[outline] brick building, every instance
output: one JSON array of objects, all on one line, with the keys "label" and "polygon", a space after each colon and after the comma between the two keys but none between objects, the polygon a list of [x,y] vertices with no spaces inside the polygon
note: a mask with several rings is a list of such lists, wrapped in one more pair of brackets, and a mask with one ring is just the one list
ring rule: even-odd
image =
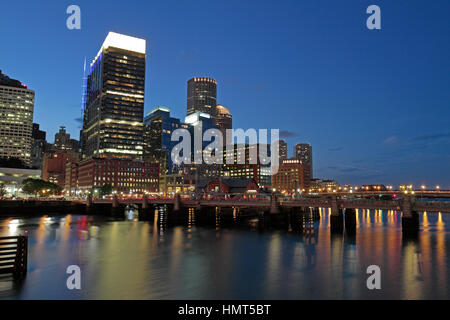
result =
[{"label": "brick building", "polygon": [[283,161],[279,167],[277,174],[273,175],[272,180],[272,187],[281,192],[292,193],[298,192],[306,189],[307,187],[304,177],[304,168],[300,159],[288,159]]},{"label": "brick building", "polygon": [[93,158],[88,160],[83,161],[78,164],[72,164],[70,169],[66,170],[71,175],[66,177],[66,185],[70,186],[70,192],[73,193],[80,190],[83,191],[95,188],[100,188],[106,185],[111,185],[114,192],[128,194],[143,194],[147,192],[158,192],[159,188],[159,165],[152,163],[141,161],[118,159]]}]

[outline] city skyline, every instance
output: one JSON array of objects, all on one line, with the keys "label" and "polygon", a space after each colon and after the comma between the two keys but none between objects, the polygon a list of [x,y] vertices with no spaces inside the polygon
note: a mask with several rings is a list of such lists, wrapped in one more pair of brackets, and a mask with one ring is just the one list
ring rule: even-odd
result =
[{"label": "city skyline", "polygon": [[[153,52],[156,58],[165,53],[166,44],[154,40],[162,29],[149,36],[150,56],[145,76],[154,85],[146,86],[145,113],[158,104],[169,106],[174,112],[174,116],[184,118],[186,81],[195,76],[207,76],[218,80],[220,88],[217,101],[231,109],[236,127],[249,128],[280,128],[283,139],[287,140],[289,153],[297,142],[306,142],[313,145],[316,177],[337,179],[340,183],[387,183],[444,184],[450,175],[447,163],[450,158],[448,148],[450,135],[445,130],[449,111],[445,109],[448,93],[440,88],[448,82],[448,75],[440,72],[448,64],[443,53],[438,48],[440,20],[430,21],[428,29],[420,30],[423,20],[408,22],[424,37],[434,32],[424,56],[435,59],[434,64],[440,62],[439,69],[418,59],[419,54],[408,57],[396,49],[394,41],[408,34],[406,26],[398,29],[404,16],[400,16],[400,21],[385,19],[384,29],[377,35],[364,30],[364,4],[359,4],[361,21],[343,22],[342,38],[348,40],[350,28],[356,27],[358,41],[352,42],[351,49],[361,49],[366,55],[356,55],[357,61],[348,60],[350,51],[335,51],[346,63],[354,78],[341,83],[333,83],[332,79],[319,79],[321,72],[313,75],[311,68],[307,72],[311,77],[311,83],[304,83],[305,78],[300,77],[299,89],[290,95],[290,104],[275,99],[281,91],[276,79],[286,80],[284,89],[291,88],[295,83],[287,83],[297,78],[289,74],[285,77],[270,77],[276,81],[251,86],[258,82],[246,83],[238,81],[216,66],[220,57],[205,59],[201,52],[181,54],[177,65],[185,66],[175,80],[171,79],[170,83],[177,87],[174,99],[168,91],[166,77],[177,72],[172,70],[167,74],[159,72],[153,77],[153,71],[167,66],[167,59],[161,66],[153,61]],[[6,74],[27,84],[36,94],[34,122],[40,123],[42,128],[51,136],[64,124],[73,137],[77,137],[77,123],[72,119],[54,116],[51,121],[45,119],[55,111],[51,105],[74,104],[63,113],[79,115],[80,95],[83,62],[85,55],[89,61],[98,49],[94,49],[110,30],[108,24],[99,22],[91,34],[89,24],[89,4],[81,1],[80,5],[86,14],[81,31],[68,31],[61,22],[61,34],[83,47],[72,62],[65,62],[71,71],[70,76],[64,75],[63,79],[69,79],[70,90],[63,88],[59,99],[49,98],[50,85],[36,81],[31,68],[26,72],[9,58],[10,51],[5,50],[7,64],[0,67]],[[386,50],[394,54],[393,59],[405,59],[396,69],[401,75],[390,72],[386,75],[375,71],[381,67],[384,73],[393,63],[388,61],[386,67],[381,64],[382,57],[375,57]],[[120,27],[131,30],[112,30],[147,39],[146,33],[128,20],[127,25],[122,23]],[[326,84],[329,95],[324,98],[304,93],[319,83]],[[312,4],[302,4],[296,9],[307,9],[321,17],[330,17]],[[251,69],[252,80],[266,79],[254,65]],[[383,4],[383,8],[401,15],[399,5]],[[420,12],[426,15],[439,14],[437,5]],[[422,74],[422,79],[419,84],[407,79],[410,73],[416,76]],[[408,8],[408,14],[418,14],[418,6],[413,2]],[[408,62],[422,62],[416,66],[416,71],[407,69]],[[270,113],[274,100],[283,106],[274,106],[282,112]],[[309,99],[309,106],[295,105],[296,97],[303,102]],[[319,34],[330,36],[333,30],[319,30]],[[414,37],[403,39],[412,49]],[[230,62],[237,58],[235,51],[225,61]],[[434,113],[423,106],[431,102]],[[280,67],[279,62],[274,60],[270,67]],[[354,86],[354,92],[347,92],[349,84]],[[361,101],[366,101],[366,107],[357,106]],[[159,93],[157,89],[165,86],[164,93]],[[236,92],[238,96],[236,100],[229,98]],[[426,79],[434,80],[429,85],[425,85]],[[237,74],[239,70],[235,66],[231,69]],[[396,79],[384,83],[390,76]],[[279,11],[273,14],[290,15]],[[268,103],[260,102],[269,96]],[[142,28],[151,30],[142,22]],[[401,87],[397,86],[403,81],[407,81]],[[256,56],[258,63],[263,56]],[[368,81],[373,75],[377,80]],[[356,85],[354,79],[363,82]],[[349,122],[347,118],[354,118],[354,122]],[[268,51],[274,58],[276,53]],[[56,22],[50,19],[48,25]],[[351,102],[357,105],[347,107]],[[199,70],[193,74],[195,66]],[[58,71],[61,77],[65,72]],[[414,90],[425,89],[417,92],[410,92]],[[397,33],[391,34],[397,27]],[[316,60],[314,66],[319,69]],[[256,112],[259,107],[263,112]],[[316,93],[320,86],[314,89]]]}]

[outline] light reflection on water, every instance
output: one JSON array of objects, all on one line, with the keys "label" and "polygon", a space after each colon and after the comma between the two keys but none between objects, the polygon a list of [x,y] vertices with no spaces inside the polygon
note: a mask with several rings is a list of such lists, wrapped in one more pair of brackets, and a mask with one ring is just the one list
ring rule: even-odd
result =
[{"label": "light reflection on water", "polygon": [[[0,236],[14,235],[29,232],[29,257],[28,274],[22,286],[13,285],[9,278],[0,278],[0,298],[43,299],[316,299],[449,299],[449,263],[446,251],[449,241],[450,215],[438,213],[421,213],[421,233],[417,240],[402,239],[400,212],[381,210],[357,210],[357,236],[331,235],[329,230],[330,210],[319,209],[320,220],[301,234],[278,231],[259,232],[255,230],[214,227],[196,227],[194,211],[190,212],[186,226],[165,228],[154,222],[137,221],[134,216],[128,221],[115,221],[107,218],[84,216],[67,216],[0,220]],[[82,275],[82,291],[66,290],[66,268],[73,264],[81,266]],[[383,290],[371,291],[366,288],[366,268],[373,264],[381,266]]]}]

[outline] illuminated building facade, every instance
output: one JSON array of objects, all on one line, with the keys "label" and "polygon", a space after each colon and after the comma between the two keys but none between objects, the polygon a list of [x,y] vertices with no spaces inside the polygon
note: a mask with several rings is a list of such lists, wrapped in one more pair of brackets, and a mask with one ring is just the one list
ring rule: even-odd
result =
[{"label": "illuminated building facade", "polygon": [[146,55],[146,40],[110,32],[106,38],[98,54],[92,62],[87,82],[86,97],[86,104],[84,112],[82,135],[82,158],[87,159],[95,157],[106,158],[115,158],[141,160],[143,153],[143,123]]},{"label": "illuminated building facade", "polygon": [[[70,192],[84,191],[102,187],[106,185],[111,185],[115,193],[134,194],[142,194],[152,192],[158,192],[159,188],[159,165],[141,161],[118,159],[92,158],[81,162],[77,165],[71,165],[70,176],[66,176],[66,184],[71,186]],[[78,176],[73,176],[75,174]]]},{"label": "illuminated building facade", "polygon": [[304,175],[305,181],[308,184],[311,179],[313,179],[313,160],[312,147],[310,144],[302,143],[297,143],[294,149],[294,157],[297,159],[301,160],[302,163],[304,167]]},{"label": "illuminated building facade", "polygon": [[[268,157],[270,157],[270,145],[264,144],[248,145],[234,144],[234,151],[232,155],[232,160],[229,159],[230,155],[224,152],[224,163],[221,168],[221,176],[227,178],[240,178],[253,179],[261,186],[266,186],[271,185],[272,176],[271,173],[271,164],[263,164],[260,162],[259,155],[260,148],[266,148]],[[239,163],[242,161],[238,158],[245,159],[244,163]]]},{"label": "illuminated building facade", "polygon": [[287,159],[281,162],[278,171],[272,178],[272,187],[278,191],[290,194],[305,191],[306,186],[303,174],[304,173],[303,166],[301,160],[293,158],[295,159]]},{"label": "illuminated building facade", "polygon": [[21,188],[24,180],[29,179],[41,179],[41,170],[37,169],[10,168],[6,168],[0,167],[0,185],[4,186],[6,192],[6,196],[26,196],[22,192]]},{"label": "illuminated building facade", "polygon": [[229,109],[221,105],[217,105],[216,108],[216,112],[215,123],[218,129],[221,131],[223,139],[227,138],[226,137],[226,130],[228,129],[232,129],[232,116],[230,113]]},{"label": "illuminated building facade", "polygon": [[208,114],[215,119],[216,108],[217,104],[217,81],[213,79],[205,77],[191,78],[188,82],[187,99],[187,115],[190,115],[199,112]]},{"label": "illuminated building facade", "polygon": [[333,180],[312,179],[307,191],[312,192],[310,193],[329,192],[337,192],[340,188],[340,186],[338,182],[334,180]]},{"label": "illuminated building facade", "polygon": [[8,158],[13,157],[21,159],[25,164],[30,165],[31,161],[32,131],[35,92],[29,89],[19,81],[12,79],[5,75],[0,71],[0,157]]}]

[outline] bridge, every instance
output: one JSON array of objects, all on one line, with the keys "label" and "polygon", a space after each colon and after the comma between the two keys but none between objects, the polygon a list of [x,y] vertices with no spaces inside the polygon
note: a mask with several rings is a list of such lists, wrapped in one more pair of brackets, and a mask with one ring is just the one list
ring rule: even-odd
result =
[{"label": "bridge", "polygon": [[[284,197],[261,195],[249,196],[244,198],[234,199],[226,197],[197,198],[176,196],[171,198],[150,198],[146,196],[139,198],[126,198],[120,199],[116,195],[111,199],[97,199],[87,198],[86,205],[89,209],[97,204],[110,205],[114,208],[127,205],[138,205],[144,210],[165,206],[169,208],[169,214],[179,212],[192,208],[199,212],[215,209],[221,210],[230,208],[245,209],[251,209],[257,215],[275,218],[284,218],[289,219],[293,216],[304,213],[310,210],[317,213],[319,208],[331,208],[330,226],[332,230],[339,231],[344,230],[344,216],[346,228],[356,226],[356,209],[390,210],[402,212],[402,225],[405,232],[419,230],[419,219],[418,212],[445,212],[450,213],[450,202],[442,201],[425,201],[415,196],[404,194],[394,200],[370,199],[371,193],[362,193],[366,198],[347,199],[349,194],[328,194],[317,197],[307,197],[295,199]],[[436,198],[436,193],[421,196],[424,198]],[[379,197],[379,193],[375,194]]]}]

